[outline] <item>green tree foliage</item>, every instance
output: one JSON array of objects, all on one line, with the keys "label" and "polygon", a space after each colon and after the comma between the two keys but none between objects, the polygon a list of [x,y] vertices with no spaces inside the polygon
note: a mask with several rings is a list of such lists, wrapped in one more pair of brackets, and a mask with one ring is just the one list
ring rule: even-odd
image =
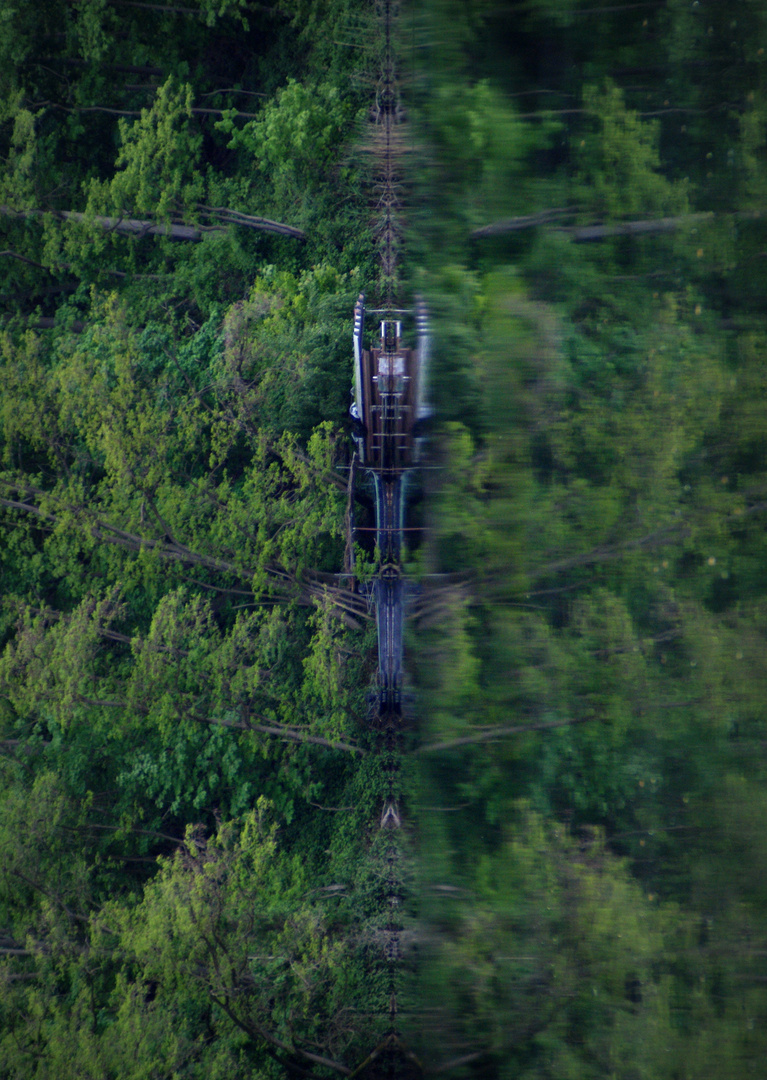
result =
[{"label": "green tree foliage", "polygon": [[765,502],[764,279],[765,21],[759,4],[596,5],[590,0],[498,4],[434,0],[401,19],[403,92],[414,127],[398,151],[412,284],[425,293],[433,316],[437,421],[426,482],[431,533],[416,562],[441,576],[423,584],[413,666],[424,707],[418,733],[381,740],[367,708],[376,667],[368,598],[347,588],[354,557],[347,437],[350,310],[374,275],[371,236],[376,191],[360,145],[381,47],[374,10],[354,0],[185,0],[184,5],[17,0],[0,13],[0,635],[0,1072],[11,1077],[313,1077],[431,1072],[470,1077],[748,1077],[764,1058],[764,850]]},{"label": "green tree foliage", "polygon": [[583,94],[584,113],[594,118],[597,132],[578,139],[575,156],[576,178],[573,198],[601,218],[682,213],[688,209],[685,183],[671,182],[662,174],[658,143],[660,123],[640,119],[635,111],[626,109],[624,95],[618,86],[608,84],[601,94],[592,86],[585,86]]},{"label": "green tree foliage", "polygon": [[[744,69],[737,91],[718,50],[749,48],[736,12],[729,9],[705,28],[689,4],[599,18],[592,5],[559,5],[556,18],[539,4],[526,6],[523,30],[505,14],[482,14],[471,33],[454,31],[452,68],[469,86],[486,71],[496,99],[531,103],[509,154],[523,163],[544,123],[567,125],[566,138],[552,137],[525,178],[534,194],[524,208],[511,190],[501,206],[466,176],[463,206],[501,227],[456,253],[449,269],[438,252],[422,278],[444,320],[437,330],[438,369],[447,386],[432,498],[428,567],[452,575],[419,642],[418,677],[428,702],[417,782],[426,814],[422,853],[430,952],[423,969],[425,1060],[437,1059],[455,1075],[646,1076],[749,1075],[764,1051],[756,1030],[763,1005],[751,942],[764,943],[764,906],[757,892],[763,763],[755,741],[763,731],[761,535],[764,424],[756,341],[761,339],[755,246],[764,246],[752,199],[761,174],[760,68]],[[718,120],[701,120],[688,72],[703,65],[710,74],[702,95]],[[674,22],[674,45],[658,47],[655,17]],[[458,175],[463,148],[444,145],[445,175]],[[636,75],[661,69],[675,72],[662,85]],[[471,96],[464,117],[457,102],[451,124],[471,123]],[[686,72],[670,56],[684,41]],[[644,222],[647,232],[622,229],[626,221]],[[504,47],[514,62],[493,68]],[[605,226],[603,232],[578,231],[586,222]]]},{"label": "green tree foliage", "polygon": [[190,124],[193,95],[192,87],[188,84],[175,89],[171,79],[160,87],[150,110],[142,110],[141,118],[132,124],[122,119],[118,122],[121,146],[115,164],[115,174],[107,186],[97,181],[92,182],[89,203],[90,211],[102,209],[140,217],[150,215],[162,220],[177,214],[186,219],[203,197],[203,179],[200,173],[201,132],[192,130]]},{"label": "green tree foliage", "polygon": [[429,1020],[420,1033],[425,1059],[453,1067],[456,1076],[482,1066],[489,1075],[534,1077],[603,1075],[668,1076],[716,1076],[721,1068],[754,1068],[759,1058],[752,1026],[762,1007],[759,993],[751,989],[737,999],[723,998],[717,949],[728,948],[721,936],[711,954],[701,945],[695,918],[643,891],[624,863],[611,855],[598,832],[574,843],[559,826],[547,826],[524,806],[517,806],[501,850],[477,865],[470,902],[432,903],[431,947],[421,991]]},{"label": "green tree foliage", "polygon": [[[282,1070],[325,1065],[340,1073],[350,1055],[362,1056],[373,1036],[371,1025],[379,1006],[367,977],[366,947],[333,912],[333,899],[322,900],[306,866],[281,849],[263,797],[251,812],[231,819],[208,838],[200,828],[189,828],[184,844],[160,868],[137,904],[109,901],[82,929],[79,947],[65,931],[56,934],[49,913],[45,937],[26,948],[28,983],[9,987],[4,1040],[0,1046],[4,1069],[12,1075],[79,1075],[116,1070],[125,1077],[142,1077],[149,1070],[182,1069],[188,1075],[278,1076]],[[54,833],[59,822],[52,817],[46,827]],[[57,981],[59,995],[49,993]]]},{"label": "green tree foliage", "polygon": [[[0,872],[3,1002],[0,1071],[10,1076],[121,1075],[270,1076],[341,1073],[369,1054],[387,993],[380,946],[385,859],[368,830],[390,785],[360,725],[375,664],[369,604],[340,581],[349,495],[342,423],[348,408],[348,316],[369,263],[364,196],[345,149],[361,96],[349,77],[361,57],[342,49],[329,67],[277,7],[207,1],[198,5],[17,5],[3,15],[4,44],[14,60],[4,68],[0,127],[3,305],[0,439],[2,460],[2,868]],[[262,232],[265,215],[314,227],[307,243]],[[199,926],[224,943],[202,978]],[[236,950],[235,981],[214,973]]]},{"label": "green tree foliage", "polygon": [[[298,273],[332,257],[345,272],[370,259],[364,227],[357,229],[364,204],[359,175],[344,149],[362,101],[358,84],[349,78],[365,57],[349,49],[339,52],[329,70],[279,8],[237,3],[200,4],[199,17],[188,7],[97,3],[82,5],[15,6],[6,19],[15,59],[7,71],[18,79],[3,92],[0,137],[0,226],[5,238],[1,265],[5,314],[51,320],[63,294],[76,293],[78,314],[86,314],[90,286],[124,290],[141,318],[166,318],[180,309],[199,325],[210,317],[214,304],[239,300],[265,266],[275,262]],[[307,227],[309,243],[275,239],[263,231],[265,221]],[[198,241],[195,252],[177,240],[187,235]],[[142,222],[126,234],[125,219]]]}]

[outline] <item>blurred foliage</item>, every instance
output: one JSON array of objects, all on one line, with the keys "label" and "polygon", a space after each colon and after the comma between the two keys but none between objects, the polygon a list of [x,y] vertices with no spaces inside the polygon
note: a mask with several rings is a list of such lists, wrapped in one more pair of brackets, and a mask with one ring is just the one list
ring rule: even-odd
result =
[{"label": "blurred foliage", "polygon": [[[764,774],[764,582],[765,402],[758,348],[764,330],[756,296],[765,272],[754,251],[764,245],[755,192],[763,179],[764,127],[760,118],[765,13],[676,4],[616,10],[581,4],[474,5],[462,20],[448,2],[427,4],[435,41],[420,106],[424,131],[461,130],[461,138],[441,140],[418,208],[435,238],[449,238],[449,265],[439,241],[424,247],[420,282],[436,314],[437,385],[443,412],[435,439],[427,568],[450,576],[418,638],[415,671],[425,707],[413,788],[421,811],[420,886],[425,957],[410,993],[417,1007],[409,1033],[422,1058],[455,1076],[751,1076],[765,1053],[759,1030],[765,1006],[760,961],[767,933],[760,872]],[[516,130],[490,105],[481,113],[490,131],[470,168],[474,100],[483,94],[515,117]],[[520,178],[493,192],[483,179],[493,167],[493,138],[507,142],[503,157]],[[469,229],[496,224],[496,230],[469,240]],[[736,70],[726,60],[736,54],[750,59]]]}]

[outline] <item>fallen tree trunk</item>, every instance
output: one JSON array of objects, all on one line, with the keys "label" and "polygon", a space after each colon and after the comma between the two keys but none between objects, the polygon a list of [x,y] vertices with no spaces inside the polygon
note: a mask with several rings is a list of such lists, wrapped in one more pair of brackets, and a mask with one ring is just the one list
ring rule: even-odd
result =
[{"label": "fallen tree trunk", "polygon": [[517,216],[497,221],[473,230],[470,234],[472,239],[503,235],[548,224],[574,214],[576,210],[567,208],[552,208],[531,214]]},{"label": "fallen tree trunk", "polygon": [[[630,221],[584,225],[567,225],[555,224],[558,220],[576,213],[576,209],[556,208],[528,215],[523,215],[497,221],[473,230],[470,234],[471,240],[504,235],[541,226],[551,226],[553,231],[567,235],[575,242],[587,242],[621,236],[656,234],[672,232],[686,227],[712,223],[717,216],[712,211]],[[765,216],[761,210],[737,212],[731,217],[738,221],[758,220]]]},{"label": "fallen tree trunk", "polygon": [[599,224],[583,226],[558,226],[555,231],[567,234],[574,242],[589,242],[613,237],[667,233],[692,225],[714,221],[714,212],[706,212],[653,219],[630,221],[613,224]]},{"label": "fallen tree trunk", "polygon": [[[107,231],[116,232],[120,234],[166,236],[175,240],[200,241],[206,233],[225,232],[230,225],[238,225],[242,227],[284,235],[303,240],[307,239],[305,233],[301,230],[285,224],[223,208],[217,208],[213,211],[208,211],[220,224],[194,226],[174,223],[162,223],[150,220],[125,217],[91,216],[75,211],[48,211],[61,220],[82,223],[91,222]],[[7,206],[0,206],[0,215],[15,218],[27,218],[41,216],[47,211],[36,209],[19,211]]]}]

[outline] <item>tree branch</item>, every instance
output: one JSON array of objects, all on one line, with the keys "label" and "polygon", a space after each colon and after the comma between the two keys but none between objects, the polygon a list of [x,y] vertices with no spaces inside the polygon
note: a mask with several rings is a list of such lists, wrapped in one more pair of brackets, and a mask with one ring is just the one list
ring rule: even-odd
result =
[{"label": "tree branch", "polygon": [[526,230],[571,216],[576,212],[574,208],[563,207],[547,209],[533,214],[523,215],[497,221],[473,230],[470,234],[472,239],[476,239]]},{"label": "tree branch", "polygon": [[357,459],[357,454],[354,450],[350,464],[347,491],[347,499],[344,517],[344,530],[346,538],[343,565],[344,571],[353,576],[355,563],[353,537],[353,499]]},{"label": "tree branch", "polygon": [[17,252],[7,248],[6,250],[0,251],[0,257],[10,257],[26,264],[40,269],[49,270],[49,268],[42,264],[26,257]]},{"label": "tree branch", "polygon": [[191,714],[191,718],[197,722],[222,726],[248,731],[252,731],[276,736],[284,740],[323,746],[332,749],[360,755],[364,755],[368,752],[356,745],[337,740],[332,740],[319,736],[311,735],[303,731],[278,725],[254,723],[247,719],[241,719],[237,722]]},{"label": "tree branch", "polygon": [[614,560],[621,557],[629,551],[644,548],[651,548],[677,542],[689,536],[691,529],[680,524],[663,527],[643,537],[628,541],[614,548],[595,549],[577,556],[547,565],[534,572],[531,576],[539,578],[542,576],[585,565]]},{"label": "tree branch", "polygon": [[320,1064],[344,1076],[351,1076],[351,1070],[335,1061],[296,1047],[292,1047],[275,1037],[259,1025],[243,1020],[237,1016],[225,1001],[217,997],[213,992],[209,991],[211,1000],[223,1010],[232,1022],[252,1038],[255,1036],[265,1041],[271,1045],[292,1056],[297,1055],[315,1063]]},{"label": "tree branch", "polygon": [[[178,561],[191,566],[199,566],[221,573],[228,573],[246,582],[252,580],[254,571],[223,559],[195,552],[176,541],[156,540],[118,527],[102,520],[88,507],[68,505],[65,509],[85,515],[90,520],[90,535],[96,540],[117,545],[135,552],[150,550],[162,559]],[[325,601],[331,606],[334,615],[352,629],[361,629],[359,619],[371,619],[367,601],[354,593],[326,583],[322,574],[311,574],[299,581],[292,573],[279,566],[271,565],[263,569],[285,599],[291,596],[300,604],[306,606]],[[60,520],[59,515],[51,511],[42,510],[33,502],[0,497],[0,505],[19,510],[55,524]],[[40,489],[4,482],[6,490],[34,497],[49,495]]]},{"label": "tree branch", "polygon": [[[670,232],[690,226],[713,223],[717,216],[711,211],[683,214],[659,218],[611,223],[599,223],[587,225],[554,225],[552,231],[569,236],[575,242],[590,242],[617,236],[657,234]],[[549,224],[577,212],[577,207],[567,208],[555,208],[532,214],[503,219],[475,229],[470,234],[470,238],[477,239],[507,234]],[[729,215],[732,219],[739,221],[760,220],[766,215],[762,210],[748,210]]]},{"label": "tree branch", "polygon": [[25,219],[42,216],[46,212],[61,220],[79,223],[93,223],[106,231],[143,236],[166,236],[173,240],[200,241],[206,234],[226,231],[227,225],[237,225],[259,231],[272,232],[302,240],[306,240],[306,234],[301,230],[282,223],[233,211],[219,212],[213,216],[223,224],[191,226],[179,223],[161,223],[151,220],[97,215],[91,216],[81,212],[58,210],[47,211],[36,209],[17,211],[3,204],[0,208],[0,216]]},{"label": "tree branch", "polygon": [[692,225],[714,221],[714,212],[707,212],[654,219],[631,221],[613,224],[600,224],[584,226],[558,226],[555,231],[568,235],[575,242],[589,242],[613,237],[667,233]]},{"label": "tree branch", "polygon": [[513,726],[487,730],[476,734],[438,743],[427,744],[418,748],[414,753],[429,753],[457,747],[467,745],[493,741],[514,735],[575,725],[593,721],[596,717],[590,717],[571,720],[555,721],[536,724]]}]

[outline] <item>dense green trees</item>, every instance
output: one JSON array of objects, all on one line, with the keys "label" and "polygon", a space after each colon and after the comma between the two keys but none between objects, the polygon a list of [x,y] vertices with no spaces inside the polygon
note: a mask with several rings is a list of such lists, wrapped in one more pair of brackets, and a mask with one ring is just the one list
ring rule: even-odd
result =
[{"label": "dense green trees", "polygon": [[[482,111],[521,177],[504,201],[491,186],[493,152],[467,172],[468,139],[442,142],[452,206],[464,208],[463,245],[454,214],[434,227],[452,246],[453,266],[426,262],[423,281],[437,312],[444,424],[431,518],[430,569],[461,575],[441,597],[441,620],[421,637],[418,673],[425,703],[419,801],[424,805],[424,915],[432,935],[423,974],[425,1049],[460,1075],[659,1076],[752,1075],[765,1051],[756,1032],[765,1006],[757,957],[767,928],[757,891],[763,784],[763,584],[764,398],[754,346],[760,336],[761,230],[751,193],[765,141],[755,109],[762,78],[759,28],[736,14],[697,33],[707,15],[669,3],[612,13],[581,5],[535,5],[511,13],[476,5],[439,41],[432,93],[422,100],[423,130],[440,132],[446,121],[438,107],[464,79],[469,125],[474,94],[504,102],[505,114]],[[727,64],[732,48],[750,57],[744,67]],[[452,5],[433,4],[434,19],[445,22]],[[683,65],[707,70],[698,83]]]},{"label": "dense green trees", "polygon": [[376,662],[368,600],[347,590],[353,560],[347,435],[350,317],[356,295],[374,280],[370,186],[361,152],[376,48],[374,11],[356,2],[18,3],[0,18],[0,591],[0,981],[0,1073],[12,1077],[385,1075],[385,1070],[491,1077],[749,1077],[764,1058],[764,714],[765,470],[764,311],[765,12],[759,4],[597,6],[577,0],[499,5],[432,0],[400,20],[410,121],[404,278],[427,295],[435,327],[435,469],[426,472],[430,537],[411,565],[445,576],[424,580],[409,654],[420,712],[414,731],[383,753],[366,704]]},{"label": "dense green trees", "polygon": [[2,480],[2,892],[3,1004],[0,1072],[7,1076],[339,1075],[366,1057],[377,1040],[389,990],[380,946],[385,856],[370,828],[391,785],[362,725],[374,661],[368,603],[351,595],[339,573],[351,557],[346,439],[348,315],[371,265],[362,177],[346,150],[364,96],[351,77],[366,61],[351,49],[326,49],[331,27],[355,18],[354,6],[328,8],[325,36],[312,44],[298,9],[237,2],[183,6],[104,4],[15,5],[3,21],[2,192]]},{"label": "dense green trees", "polygon": [[[9,56],[2,89],[3,157],[0,196],[4,249],[0,263],[6,312],[50,319],[68,293],[78,314],[86,313],[89,286],[125,290],[139,320],[187,315],[199,325],[212,314],[212,305],[241,300],[255,275],[271,262],[294,272],[328,260],[341,271],[370,268],[359,172],[345,150],[365,97],[354,76],[365,64],[365,54],[353,49],[335,49],[330,70],[322,39],[312,46],[299,13],[288,5],[216,4],[195,8],[157,5],[55,3],[50,5],[17,5],[2,23]],[[327,15],[328,34],[342,35],[345,23],[355,21],[355,7],[332,6]],[[275,229],[293,231],[293,240],[274,239]],[[172,240],[198,240],[194,252]],[[307,236],[306,250],[297,251],[295,237]]]}]

